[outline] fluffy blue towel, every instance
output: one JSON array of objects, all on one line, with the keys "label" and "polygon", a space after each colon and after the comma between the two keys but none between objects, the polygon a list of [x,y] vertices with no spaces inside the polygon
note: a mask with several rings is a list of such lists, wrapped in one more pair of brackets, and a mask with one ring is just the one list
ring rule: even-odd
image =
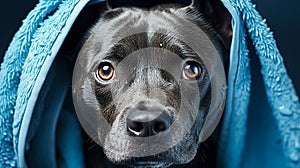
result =
[{"label": "fluffy blue towel", "polygon": [[[1,125],[0,134],[0,151],[2,156],[0,158],[0,167],[24,167],[25,157],[24,159],[25,142],[31,116],[40,91],[50,67],[64,39],[68,33],[74,21],[81,10],[88,2],[88,0],[41,0],[33,10],[29,14],[18,31],[15,35],[5,55],[4,60],[1,66],[0,76],[1,80],[0,85],[0,121]],[[74,159],[75,165],[78,159]]]},{"label": "fluffy blue towel", "polygon": [[[282,58],[277,48],[273,36],[265,22],[256,10],[254,5],[248,0],[221,0],[232,15],[233,37],[230,56],[230,66],[228,74],[228,91],[226,109],[223,122],[218,154],[218,166],[228,168],[238,168],[246,162],[244,158],[249,152],[245,151],[247,144],[247,132],[248,110],[250,99],[251,78],[250,59],[245,38],[248,33],[255,49],[261,65],[261,71],[269,104],[272,111],[262,111],[266,113],[271,113],[274,117],[282,150],[285,157],[281,158],[287,167],[300,167],[300,104],[292,83],[285,69]],[[4,60],[1,66],[0,77],[0,150],[1,154],[0,161],[0,167],[26,167],[24,155],[26,145],[25,143],[31,118],[38,99],[41,94],[41,87],[45,85],[52,85],[45,79],[59,50],[75,19],[90,0],[40,0],[36,7],[31,11],[14,37],[5,55]],[[74,149],[65,149],[65,153],[69,153],[68,163],[65,167],[84,166],[79,156],[69,155],[81,150],[75,147]],[[62,100],[56,102],[57,110],[61,109]],[[254,161],[251,166],[261,167]],[[40,101],[49,100],[45,98]],[[260,136],[265,133],[255,135]]]},{"label": "fluffy blue towel", "polygon": [[[224,4],[229,10],[233,16],[237,14],[239,18],[233,17],[234,24],[238,24],[241,39],[239,41],[240,46],[239,49],[233,47],[232,50],[237,49],[237,55],[231,54],[231,60],[228,83],[229,87],[228,92],[228,98],[220,144],[219,159],[219,165],[234,168],[240,167],[243,155],[247,130],[246,124],[247,122],[251,80],[250,73],[249,59],[245,36],[244,24],[246,25],[246,29],[254,46],[261,65],[261,71],[269,104],[272,111],[270,111],[275,119],[281,141],[287,167],[300,167],[300,104],[291,80],[288,75],[281,56],[272,33],[266,24],[266,20],[262,18],[256,10],[254,5],[248,0],[223,0]],[[271,142],[276,137],[269,137]],[[272,156],[266,159],[273,160]],[[234,11],[229,9],[232,7],[236,10]],[[263,133],[258,132],[258,136]]]}]

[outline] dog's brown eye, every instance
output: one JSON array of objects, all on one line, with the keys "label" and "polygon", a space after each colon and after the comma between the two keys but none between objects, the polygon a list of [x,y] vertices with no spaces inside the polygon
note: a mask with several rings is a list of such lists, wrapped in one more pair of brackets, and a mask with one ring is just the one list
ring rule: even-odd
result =
[{"label": "dog's brown eye", "polygon": [[189,62],[186,62],[184,66],[183,73],[184,78],[189,79],[198,79],[201,75],[201,71],[202,71],[200,66],[197,62],[191,61],[187,61]]},{"label": "dog's brown eye", "polygon": [[115,72],[114,68],[111,63],[107,62],[104,62],[100,63],[100,64],[98,68],[98,74],[99,78],[105,81],[112,79],[112,76],[113,78]]}]

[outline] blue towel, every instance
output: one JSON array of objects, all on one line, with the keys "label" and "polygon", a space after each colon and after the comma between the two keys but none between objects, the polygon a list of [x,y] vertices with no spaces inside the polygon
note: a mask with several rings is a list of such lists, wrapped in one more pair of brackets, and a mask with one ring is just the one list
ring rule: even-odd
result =
[{"label": "blue towel", "polygon": [[[88,0],[41,0],[29,14],[23,22],[23,24],[15,35],[5,55],[1,68],[0,75],[1,79],[0,90],[0,118],[1,122],[0,137],[1,144],[0,149],[1,154],[0,161],[0,167],[26,167],[24,155],[25,149],[25,142],[31,116],[38,96],[47,74],[60,47],[76,18],[82,9],[88,2]],[[73,159],[75,163],[77,159]]]},{"label": "blue towel", "polygon": [[[243,160],[242,156],[248,154],[244,150],[246,140],[248,108],[249,102],[251,80],[250,73],[249,59],[247,47],[245,39],[245,35],[247,30],[261,65],[261,72],[268,100],[271,110],[269,111],[264,111],[257,106],[257,110],[261,110],[262,113],[271,112],[276,122],[276,129],[278,129],[283,153],[285,157],[284,159],[286,167],[300,167],[300,104],[291,80],[288,75],[281,55],[277,47],[272,33],[266,24],[266,20],[261,17],[250,0],[223,0],[224,4],[231,13],[233,17],[234,24],[239,24],[240,33],[239,48],[232,46],[231,51],[238,50],[236,56],[231,53],[230,57],[231,61],[230,66],[228,83],[229,87],[226,108],[219,147],[219,153],[218,164],[224,167],[237,168],[241,166]],[[276,163],[272,157],[272,153],[268,153],[270,157],[265,158]],[[234,9],[239,18],[235,18],[231,7]],[[268,137],[270,142],[274,141],[276,137]],[[263,136],[264,133],[257,132],[257,136]],[[260,154],[260,148],[255,151]],[[262,166],[253,164],[253,167]]]},{"label": "blue towel", "polygon": [[[26,167],[24,152],[28,145],[25,138],[31,135],[28,131],[30,124],[36,122],[31,120],[34,111],[46,111],[50,109],[44,107],[45,101],[50,104],[54,111],[58,111],[64,116],[69,116],[68,110],[62,107],[63,98],[67,93],[61,91],[68,85],[68,81],[61,80],[57,91],[51,92],[51,86],[60,81],[51,80],[51,74],[55,59],[62,44],[77,16],[88,3],[97,3],[97,1],[81,0],[41,0],[34,9],[30,12],[11,42],[1,65],[0,78],[0,150],[1,154],[0,161],[0,167]],[[226,109],[219,143],[218,160],[219,167],[236,168],[243,166],[247,163],[253,167],[261,167],[258,162],[247,160],[249,154],[256,155],[247,150],[252,142],[251,137],[247,136],[247,122],[254,122],[248,119],[249,113],[251,81],[250,58],[246,37],[248,33],[261,65],[261,72],[268,101],[271,109],[266,111],[257,107],[262,113],[269,113],[274,117],[275,128],[268,127],[268,123],[265,124],[267,128],[278,130],[278,136],[280,141],[277,145],[282,149],[284,157],[278,159],[283,161],[286,167],[300,168],[300,104],[291,80],[288,75],[272,34],[266,24],[250,0],[221,0],[232,16],[233,38],[230,54],[230,65],[228,75],[228,85]],[[56,162],[64,167],[83,167],[79,148],[67,148],[62,152],[67,153],[66,163]],[[62,121],[76,125],[71,117],[65,117]],[[65,144],[65,139],[59,139],[58,146]],[[265,154],[270,156],[267,160],[273,160],[271,152]],[[80,135],[66,135],[70,139]],[[265,133],[257,133],[257,138]],[[80,155],[67,155],[72,152]],[[73,146],[80,144],[79,139]],[[56,99],[57,95],[61,95],[61,99]],[[273,142],[275,137],[268,137]],[[49,88],[42,91],[42,87]],[[77,130],[76,126],[72,129]]]}]

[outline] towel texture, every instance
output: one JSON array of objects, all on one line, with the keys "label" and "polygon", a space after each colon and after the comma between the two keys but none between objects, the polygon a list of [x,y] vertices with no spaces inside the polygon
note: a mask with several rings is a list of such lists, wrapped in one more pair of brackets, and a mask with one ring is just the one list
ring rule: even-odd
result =
[{"label": "towel texture", "polygon": [[[261,71],[269,104],[272,110],[271,112],[277,124],[277,128],[279,131],[282,146],[286,159],[285,159],[287,167],[300,167],[300,150],[299,146],[300,142],[300,106],[299,101],[291,80],[288,75],[281,55],[277,47],[272,33],[266,24],[266,20],[262,18],[256,10],[254,5],[248,0],[229,0],[229,2],[238,12],[242,19],[242,23],[246,25],[247,31],[254,46],[261,65]],[[236,88],[232,88],[233,95],[228,94],[229,100],[225,114],[225,119],[220,142],[219,163],[223,167],[237,168],[240,167],[242,159],[246,132],[247,114],[248,103],[249,99],[250,85],[251,82],[248,69],[249,65],[249,61],[247,57],[247,48],[244,37],[246,32],[241,31],[242,32],[242,38],[240,42],[241,50],[238,58],[231,57],[231,59],[239,59],[237,71],[231,69],[229,76],[236,75],[236,80],[232,87],[238,87]],[[234,66],[232,61],[230,66]]]},{"label": "towel texture", "polygon": [[[39,2],[33,10],[29,14],[23,22],[23,24],[15,35],[5,55],[4,60],[1,66],[0,78],[0,119],[1,123],[0,136],[1,143],[0,150],[1,150],[0,167],[16,167],[18,158],[18,140],[22,122],[26,122],[30,121],[30,118],[23,119],[30,98],[35,99],[38,97],[38,92],[32,92],[37,83],[37,79],[44,64],[45,60],[49,57],[55,57],[55,54],[53,50],[53,45],[60,34],[70,16],[72,11],[79,0],[44,0]],[[47,66],[51,67],[51,62],[47,62]],[[41,85],[44,81],[38,81]],[[31,112],[34,106],[30,106]],[[34,102],[33,99],[30,103]]]},{"label": "towel texture", "polygon": [[[286,167],[300,168],[300,104],[291,80],[288,75],[281,55],[277,47],[272,33],[250,0],[221,0],[232,16],[233,38],[230,54],[230,65],[228,75],[228,86],[226,110],[219,143],[218,158],[218,166],[228,168],[237,168],[241,166],[243,160],[247,132],[248,110],[250,98],[251,79],[250,60],[246,35],[248,34],[261,64],[261,71],[267,96],[271,111],[263,111],[272,114],[275,120],[281,142],[281,147],[285,157]],[[26,167],[24,156],[27,134],[32,115],[42,87],[46,79],[47,74],[53,63],[55,57],[71,27],[81,10],[85,7],[89,0],[41,0],[28,15],[11,42],[1,65],[0,76],[0,167]],[[73,123],[72,119],[67,117],[63,119],[69,121],[65,123]],[[75,164],[64,163],[64,167],[71,167]],[[59,148],[64,148],[61,144],[68,143],[62,139]],[[66,152],[70,153],[72,149],[68,148]]]},{"label": "towel texture", "polygon": [[[22,116],[23,112],[21,110],[20,114],[16,114],[15,111],[16,102],[18,95],[18,87],[20,83],[20,77],[22,73],[24,63],[28,55],[30,46],[31,46],[34,33],[36,32],[39,26],[45,18],[49,13],[56,9],[60,2],[59,0],[55,0],[53,1],[43,1],[36,6],[35,10],[31,11],[27,17],[23,22],[23,24],[15,35],[5,55],[4,60],[1,66],[0,76],[1,80],[0,85],[0,100],[1,104],[0,109],[0,114],[1,127],[0,132],[1,144],[0,148],[1,156],[1,166],[16,166],[16,157],[14,148],[14,142],[13,140],[16,135],[12,133],[13,126],[12,125],[14,116]],[[25,107],[27,102],[21,102]],[[21,93],[24,91],[19,89]]]}]

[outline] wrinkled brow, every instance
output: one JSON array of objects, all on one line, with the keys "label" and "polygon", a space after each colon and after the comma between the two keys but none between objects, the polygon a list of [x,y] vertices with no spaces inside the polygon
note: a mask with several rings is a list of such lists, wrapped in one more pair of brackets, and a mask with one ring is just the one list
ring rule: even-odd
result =
[{"label": "wrinkled brow", "polygon": [[154,47],[161,48],[168,50],[179,56],[179,57],[183,59],[190,58],[199,59],[199,58],[195,52],[186,44],[173,36],[161,34],[162,33],[155,33],[151,40],[148,40],[148,37],[146,33],[138,33],[140,34],[135,34],[128,37],[124,38],[115,44],[113,46],[105,56],[104,59],[112,60],[117,62],[121,62],[125,57],[138,50],[150,47]]}]

